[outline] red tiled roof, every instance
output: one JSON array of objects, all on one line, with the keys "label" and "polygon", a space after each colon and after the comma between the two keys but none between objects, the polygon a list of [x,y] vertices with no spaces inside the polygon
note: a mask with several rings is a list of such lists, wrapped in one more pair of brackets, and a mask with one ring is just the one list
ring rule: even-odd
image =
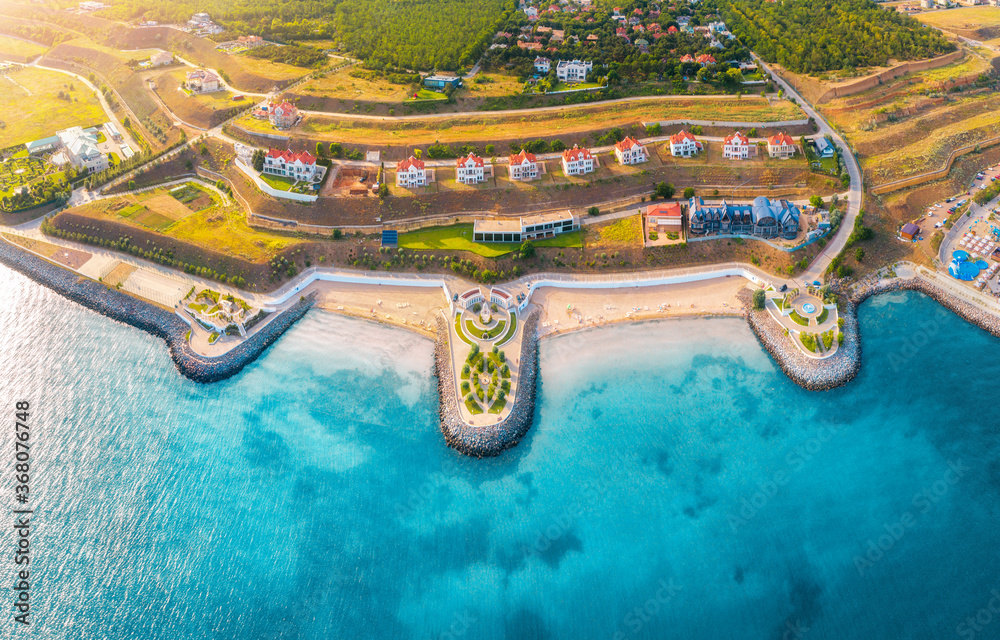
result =
[{"label": "red tiled roof", "polygon": [[694,57],[689,54],[685,54],[680,60],[682,63],[687,62],[694,62]]},{"label": "red tiled roof", "polygon": [[734,142],[740,145],[749,145],[749,139],[738,131],[732,135],[728,136],[724,139],[724,145],[728,145]]},{"label": "red tiled roof", "polygon": [[615,145],[618,150],[624,151],[629,150],[637,146],[641,146],[636,140],[630,137],[626,137],[626,138],[619,142]]},{"label": "red tiled roof", "polygon": [[681,218],[682,216],[682,210],[679,203],[661,203],[659,204],[646,206],[646,216]]},{"label": "red tiled roof", "polygon": [[398,172],[408,171],[413,168],[421,170],[425,169],[425,163],[421,160],[418,159],[411,155],[409,158],[398,163],[396,168]]},{"label": "red tiled roof", "polygon": [[714,57],[706,54],[701,54],[703,55],[699,55],[696,61],[700,64],[707,63],[715,63],[716,61]]},{"label": "red tiled roof", "polygon": [[295,106],[286,101],[276,105],[272,105],[271,109],[274,111],[280,108],[284,114],[293,113],[298,110]]},{"label": "red tiled roof", "polygon": [[475,166],[480,167],[484,167],[484,159],[473,153],[470,153],[468,156],[459,158],[457,161],[456,166],[458,167],[467,166],[468,161],[472,161]]},{"label": "red tiled roof", "polygon": [[794,145],[793,139],[785,133],[781,132],[781,133],[768,137],[768,144],[773,146],[786,145]]},{"label": "red tiled roof", "polygon": [[266,157],[277,159],[282,159],[287,163],[292,163],[299,161],[304,164],[310,165],[315,164],[316,160],[315,156],[306,151],[294,153],[289,150],[270,149]]},{"label": "red tiled roof", "polygon": [[532,163],[536,162],[536,156],[529,152],[523,150],[517,154],[509,156],[509,163],[512,165],[525,163],[526,161]]},{"label": "red tiled roof", "polygon": [[695,137],[687,131],[683,130],[678,133],[671,136],[669,141],[673,144],[678,144],[683,142],[687,140],[695,141]]},{"label": "red tiled roof", "polygon": [[564,160],[568,162],[575,162],[593,157],[591,153],[587,148],[582,149],[577,146],[579,145],[574,145],[573,149],[568,149],[564,150],[562,155]]},{"label": "red tiled roof", "polygon": [[676,33],[679,31],[678,30],[675,26],[671,25],[667,30],[668,33]]}]

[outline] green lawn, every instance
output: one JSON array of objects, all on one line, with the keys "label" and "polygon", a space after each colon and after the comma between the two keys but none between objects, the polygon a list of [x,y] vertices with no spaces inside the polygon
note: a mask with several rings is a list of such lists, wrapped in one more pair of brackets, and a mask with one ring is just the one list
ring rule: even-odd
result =
[{"label": "green lawn", "polygon": [[421,88],[417,93],[417,98],[409,97],[408,101],[433,100],[447,100],[447,96],[443,93],[430,90],[431,89]]},{"label": "green lawn", "polygon": [[[487,335],[491,339],[503,333],[507,323],[501,319],[496,326],[486,331]],[[466,320],[466,329],[470,336],[480,337],[482,335],[483,331],[475,326],[471,320]]]},{"label": "green lawn", "polygon": [[805,326],[809,326],[809,320],[801,316],[798,312],[793,310],[790,315],[791,319],[798,324]]},{"label": "green lawn", "polygon": [[[60,73],[28,67],[8,73],[10,80],[0,77],[0,118],[5,126],[0,129],[0,149],[51,136],[58,131],[74,126],[88,127],[103,123],[107,119],[95,95],[78,80]],[[70,96],[70,101],[56,97],[60,91]]]},{"label": "green lawn", "polygon": [[817,325],[821,324],[826,321],[829,315],[829,309],[825,308],[823,310],[817,319]]},{"label": "green lawn", "polygon": [[482,414],[483,410],[479,402],[470,395],[465,401],[466,406],[473,415]]},{"label": "green lawn", "polygon": [[455,328],[456,332],[461,340],[462,340],[471,346],[473,344],[471,340],[467,337],[465,333],[461,327],[461,312],[456,314],[455,321]]},{"label": "green lawn", "polygon": [[511,311],[510,317],[511,321],[507,331],[505,335],[497,341],[497,346],[501,346],[509,341],[514,335],[516,331],[517,326],[517,322],[516,315]]},{"label": "green lawn", "polygon": [[595,83],[577,83],[571,86],[563,82],[559,82],[552,88],[550,92],[565,91],[574,91],[600,88],[602,85]]},{"label": "green lawn", "polygon": [[505,397],[502,399],[498,399],[493,402],[489,409],[489,414],[500,414],[505,407],[507,403],[507,398]]},{"label": "green lawn", "polygon": [[277,176],[265,173],[260,173],[260,178],[271,187],[277,190],[286,191],[290,191],[295,182],[294,180],[283,176]]},{"label": "green lawn", "polygon": [[[443,250],[468,251],[484,257],[498,257],[519,250],[519,243],[476,243],[472,241],[473,231],[473,224],[454,225],[428,228],[399,235],[399,247],[414,250]],[[582,248],[582,231],[576,231],[533,242],[536,247]]]}]

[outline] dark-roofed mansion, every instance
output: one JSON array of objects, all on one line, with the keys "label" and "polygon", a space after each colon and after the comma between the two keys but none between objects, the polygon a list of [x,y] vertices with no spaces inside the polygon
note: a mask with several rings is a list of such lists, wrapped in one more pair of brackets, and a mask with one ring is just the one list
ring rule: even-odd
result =
[{"label": "dark-roofed mansion", "polygon": [[754,199],[751,204],[729,204],[724,200],[720,205],[706,206],[701,198],[691,198],[688,210],[689,233],[694,236],[717,235],[744,235],[765,238],[775,238],[780,236],[786,239],[794,239],[798,233],[800,212],[796,206],[783,199],[773,202],[765,197],[761,196]]}]

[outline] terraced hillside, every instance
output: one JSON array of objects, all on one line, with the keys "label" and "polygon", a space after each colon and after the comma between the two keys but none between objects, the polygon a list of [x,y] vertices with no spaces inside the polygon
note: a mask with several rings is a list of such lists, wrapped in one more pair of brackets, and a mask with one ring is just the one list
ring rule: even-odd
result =
[{"label": "terraced hillside", "polygon": [[825,116],[846,135],[858,154],[868,186],[877,186],[940,168],[955,149],[984,142],[1000,134],[1000,98],[992,91],[997,79],[993,66],[981,56],[969,53],[963,60],[947,66],[901,77],[864,92],[830,101],[819,106]]}]

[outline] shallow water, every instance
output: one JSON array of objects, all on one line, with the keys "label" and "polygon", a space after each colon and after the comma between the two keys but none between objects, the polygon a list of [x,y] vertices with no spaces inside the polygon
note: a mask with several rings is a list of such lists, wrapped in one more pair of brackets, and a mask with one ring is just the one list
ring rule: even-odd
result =
[{"label": "shallow water", "polygon": [[[999,342],[915,293],[883,295],[861,307],[865,363],[856,381],[830,393],[805,392],[787,381],[739,319],[681,320],[611,327],[542,341],[538,419],[522,445],[494,460],[469,460],[446,448],[437,428],[431,342],[402,331],[313,310],[259,360],[234,379],[206,387],[179,377],[160,340],[93,314],[1,267],[0,403],[30,399],[33,410],[33,637],[40,638],[811,638],[1000,638],[1000,620],[965,627],[999,588],[1000,435],[996,418]],[[9,619],[0,624],[0,638],[24,636]],[[10,448],[0,458],[5,479],[13,475]],[[9,584],[15,567],[9,558],[4,569]]]}]

